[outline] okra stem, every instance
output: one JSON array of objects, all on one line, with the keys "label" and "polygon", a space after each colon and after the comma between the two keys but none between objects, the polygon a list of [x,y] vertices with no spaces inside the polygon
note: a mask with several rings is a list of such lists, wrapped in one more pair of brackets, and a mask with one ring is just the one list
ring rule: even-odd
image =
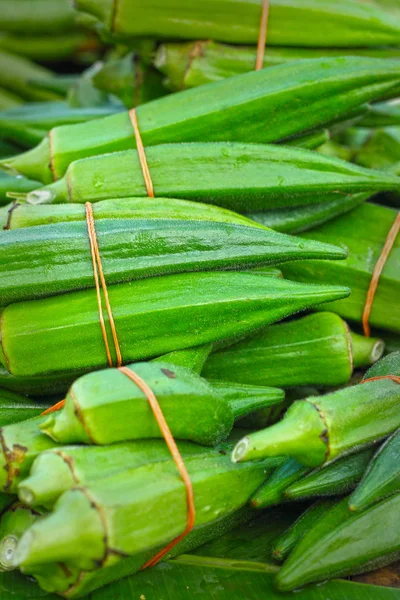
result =
[{"label": "okra stem", "polygon": [[358,368],[372,365],[382,357],[385,347],[383,340],[365,337],[350,331],[352,355],[353,357],[353,364],[354,368]]}]

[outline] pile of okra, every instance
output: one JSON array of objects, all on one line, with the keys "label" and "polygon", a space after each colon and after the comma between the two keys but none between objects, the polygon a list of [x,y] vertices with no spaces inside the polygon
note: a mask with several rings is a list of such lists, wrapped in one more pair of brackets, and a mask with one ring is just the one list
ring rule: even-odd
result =
[{"label": "pile of okra", "polygon": [[[0,596],[19,585],[16,598],[91,598],[123,598],[117,586],[128,580],[131,599],[166,600],[171,597],[159,577],[214,568],[203,594],[181,585],[179,598],[254,599],[310,597],[324,600],[355,597],[384,598],[383,588],[354,581],[382,582],[378,570],[386,566],[386,580],[400,557],[400,0],[0,0]],[[242,577],[236,592],[220,583],[225,568]],[[260,593],[250,596],[253,577]]]}]

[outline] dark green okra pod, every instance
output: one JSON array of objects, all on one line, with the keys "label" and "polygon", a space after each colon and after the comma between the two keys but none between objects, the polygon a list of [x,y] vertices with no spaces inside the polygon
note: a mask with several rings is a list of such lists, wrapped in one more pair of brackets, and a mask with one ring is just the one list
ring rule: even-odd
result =
[{"label": "dark green okra pod", "polygon": [[285,490],[296,481],[300,479],[310,471],[294,459],[288,459],[279,467],[272,474],[267,480],[255,493],[251,499],[251,505],[258,509],[264,508],[281,503],[285,501]]},{"label": "dark green okra pod", "polygon": [[[158,144],[203,141],[274,142],[317,129],[356,113],[364,104],[384,97],[396,97],[400,89],[400,67],[396,61],[351,57],[330,59],[312,59],[245,74],[209,85],[171,95],[140,106],[137,111],[143,143],[147,147]],[[58,127],[52,130],[52,145],[47,137],[38,147],[16,157],[1,161],[2,166],[13,169],[29,177],[48,183],[64,175],[70,163],[81,158],[135,147],[135,139],[128,111],[84,124]],[[269,123],[269,127],[260,127],[260,123]]]},{"label": "dark green okra pod", "polygon": [[276,581],[279,590],[286,591],[297,589],[309,583],[371,571],[396,561],[400,555],[400,530],[396,525],[400,507],[400,493],[392,497],[382,501],[361,513],[351,513],[348,508],[348,498],[344,499],[335,506],[312,527],[292,553],[277,576]]},{"label": "dark green okra pod", "polygon": [[249,339],[214,353],[208,358],[202,374],[207,378],[283,387],[314,385],[326,386],[343,384],[349,381],[354,368],[371,365],[383,355],[384,345],[381,340],[363,337],[350,331],[346,323],[335,313],[321,312],[285,323],[270,326]]},{"label": "dark green okra pod", "polygon": [[[375,381],[371,381],[345,388],[318,398],[312,398],[296,402],[290,407],[282,421],[269,428],[249,435],[238,443],[232,454],[232,460],[236,461],[249,460],[271,456],[288,455],[294,457],[305,466],[316,467],[348,453],[352,453],[385,437],[400,427],[400,385],[389,378]],[[392,375],[400,375],[400,360],[394,360]],[[380,374],[379,361],[374,367],[374,373]],[[384,374],[386,359],[382,359],[382,374]]]},{"label": "dark green okra pod", "polygon": [[19,395],[7,390],[0,389],[0,427],[20,422],[40,415],[45,409],[49,407],[48,403],[44,404],[32,401],[23,396]]},{"label": "dark green okra pod", "polygon": [[[257,274],[238,272],[227,273],[205,272],[154,277],[107,287],[125,363],[156,357],[169,352],[211,342],[247,335],[258,328],[310,307],[347,296],[347,288],[299,284]],[[104,344],[101,335],[95,290],[86,290],[43,299],[9,305],[2,313],[0,360],[12,375],[25,377],[46,374],[70,375],[107,366]]]},{"label": "dark green okra pod", "polygon": [[366,470],[374,452],[374,448],[366,448],[360,452],[342,457],[330,464],[323,466],[312,471],[288,487],[285,491],[285,497],[290,500],[299,500],[322,496],[332,496],[341,495],[347,493],[354,488],[361,479]]},{"label": "dark green okra pod", "polygon": [[282,563],[315,523],[337,502],[337,500],[327,499],[323,500],[320,500],[310,506],[278,539],[275,544],[273,552],[273,558]]}]

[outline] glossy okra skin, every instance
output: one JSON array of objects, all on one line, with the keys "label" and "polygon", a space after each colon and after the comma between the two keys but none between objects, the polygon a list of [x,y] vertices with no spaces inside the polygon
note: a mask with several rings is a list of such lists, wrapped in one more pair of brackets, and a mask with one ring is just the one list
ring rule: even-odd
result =
[{"label": "glossy okra skin", "polygon": [[51,396],[53,397],[65,393],[76,378],[75,374],[57,375],[49,375],[29,377],[16,377],[10,374],[4,367],[0,366],[0,385],[3,389],[23,395],[28,395],[37,399],[42,399]]},{"label": "glossy okra skin", "polygon": [[[129,367],[143,379],[155,393],[173,435],[178,439],[188,439],[201,444],[214,445],[225,439],[231,431],[234,420],[254,411],[282,400],[284,392],[270,388],[260,390],[252,386],[224,383],[223,387],[211,385],[191,370],[164,362],[157,361],[152,363],[138,363]],[[110,369],[83,376],[74,383],[67,395],[65,408],[49,416],[40,429],[59,443],[72,443],[79,442],[103,445],[128,440],[163,437],[146,397],[122,372]],[[121,413],[125,417],[121,423]]]},{"label": "glossy okra skin", "polygon": [[1,466],[0,473],[0,491],[10,494],[16,494],[19,482],[23,480],[28,474],[33,461],[41,452],[56,446],[54,442],[40,431],[39,426],[46,418],[41,416],[17,423],[4,426],[0,429],[1,445],[0,462]]},{"label": "glossy okra skin", "polygon": [[[396,97],[400,89],[400,66],[394,61],[351,57],[335,59],[313,59],[249,73],[159,99],[138,107],[137,114],[144,147],[165,143],[204,141],[276,142],[318,128],[358,113],[365,103],[385,97]],[[63,176],[71,162],[87,157],[136,147],[134,134],[128,111],[84,124],[57,127],[51,131],[51,145],[48,137],[37,147],[23,154],[1,162],[2,167],[13,169],[31,178],[48,183]],[[286,110],[280,110],[283,104]]]},{"label": "glossy okra skin", "polygon": [[368,340],[356,334],[351,333],[346,323],[334,313],[322,312],[284,323],[270,326],[249,339],[214,353],[208,358],[203,372],[204,376],[211,379],[222,379],[258,385],[270,385],[278,387],[286,387],[308,385],[339,385],[349,381],[354,368],[370,365],[382,356],[384,348],[383,342],[373,338]]},{"label": "glossy okra skin", "polygon": [[73,25],[74,17],[74,12],[71,6],[67,0],[20,0],[11,3],[6,0],[1,0],[0,5],[0,11],[2,15],[2,30],[19,33],[48,33],[50,27],[53,32],[69,29]]},{"label": "glossy okra skin", "polygon": [[[198,5],[190,6],[183,0],[175,1],[173,7],[159,0],[152,0],[144,4],[136,0],[119,0],[115,3],[111,0],[100,0],[95,3],[90,0],[76,0],[75,7],[84,12],[88,12],[101,22],[107,30],[123,38],[135,37],[201,39],[212,39],[242,44],[247,43],[256,44],[258,39],[261,8],[258,0],[241,0],[237,2],[226,0],[211,1],[207,0]],[[351,0],[329,1],[322,2],[313,0],[276,0],[271,4],[268,32],[268,40],[270,45],[309,46],[313,47],[336,46],[342,47],[353,46],[399,45],[400,28],[389,15],[375,6],[360,4]],[[331,24],[329,31],[325,31],[325,25],[328,20]]]},{"label": "glossy okra skin", "polygon": [[[210,203],[241,212],[262,211],[279,208],[332,201],[339,194],[380,191],[395,191],[400,189],[400,178],[387,172],[370,170],[308,150],[292,147],[261,144],[245,144],[230,142],[192,143],[160,145],[148,148],[146,154],[156,196],[188,199]],[[131,196],[148,196],[138,156],[137,150],[126,150],[83,159],[72,163],[62,179],[30,193],[26,197],[27,202],[35,204],[72,202],[81,203]]]},{"label": "glossy okra skin", "polygon": [[272,474],[260,487],[251,498],[251,504],[254,508],[261,509],[278,504],[285,501],[284,492],[291,484],[300,479],[310,471],[294,459],[288,459],[279,467]]},{"label": "glossy okra skin", "polygon": [[[169,89],[176,90],[186,89],[206,84],[247,72],[252,71],[256,62],[257,46],[242,46],[222,44],[209,39],[189,42],[176,42],[164,43],[159,46],[155,55],[154,61],[155,67],[165,75],[165,84]],[[269,46],[264,58],[264,68],[278,65],[289,62],[313,58],[329,58],[348,55],[395,59],[400,57],[400,51],[396,48],[341,48],[273,47]]]},{"label": "glossy okra skin", "polygon": [[396,561],[400,554],[400,540],[398,527],[394,526],[400,506],[400,493],[392,497],[382,501],[361,513],[350,513],[347,498],[343,499],[314,525],[291,554],[276,578],[276,583],[279,590],[286,591],[301,587],[308,583],[370,571]]},{"label": "glossy okra skin", "polygon": [[[160,356],[174,350],[187,348],[210,342],[243,336],[263,326],[279,320],[291,314],[333,299],[346,297],[348,288],[299,284],[256,274],[236,272],[229,273],[207,272],[153,277],[134,282],[109,286],[108,291],[124,363]],[[23,377],[55,373],[68,375],[74,372],[105,367],[107,363],[104,343],[101,335],[95,290],[86,290],[60,296],[13,304],[4,309],[1,319],[1,360],[11,374]]]},{"label": "glossy okra skin", "polygon": [[0,389],[0,427],[1,427],[29,419],[40,415],[49,405],[32,401],[23,396],[4,389]]},{"label": "glossy okra skin", "polygon": [[[353,211],[302,235],[308,239],[312,239],[328,243],[333,241],[348,250],[349,255],[347,259],[339,264],[324,262],[313,263],[308,261],[288,264],[282,267],[285,276],[296,280],[317,282],[334,281],[351,287],[351,299],[328,305],[325,309],[333,311],[347,319],[360,323],[373,270],[380,255],[389,231],[397,215],[396,210],[366,203]],[[400,333],[400,316],[395,299],[400,295],[400,238],[398,237],[384,267],[375,296],[369,321],[372,326]],[[357,222],[357,229],[353,226]]]},{"label": "glossy okra skin", "polygon": [[318,501],[310,506],[278,539],[275,544],[273,552],[273,558],[282,563],[315,523],[338,501],[336,500],[328,499],[324,499]]},{"label": "glossy okra skin", "polygon": [[19,502],[15,502],[10,506],[1,514],[0,521],[0,571],[9,571],[15,569],[12,560],[13,554],[19,540],[23,534],[39,517],[40,513],[29,507],[23,505]]},{"label": "glossy okra skin", "polygon": [[[400,385],[389,378],[367,382],[342,389],[318,398],[309,398],[303,401],[297,401],[290,407],[282,421],[269,428],[249,435],[238,443],[233,452],[232,460],[248,460],[270,456],[288,455],[294,457],[305,466],[316,467],[349,453],[368,446],[385,437],[400,427],[399,407],[400,403]],[[399,361],[395,369],[394,375],[399,372]],[[379,373],[379,361],[375,367],[375,372]]]},{"label": "glossy okra skin", "polygon": [[[66,561],[72,565],[89,571],[97,567],[116,564],[122,558],[165,544],[185,529],[187,518],[187,504],[184,484],[177,475],[175,464],[171,461],[130,469],[98,481],[85,488],[71,490],[62,495],[56,504],[53,513],[29,529],[21,540],[15,555],[15,562],[24,568],[49,562]],[[234,512],[243,506],[265,477],[265,464],[261,462],[244,465],[233,465],[228,457],[215,452],[215,456],[187,458],[185,464],[193,485],[196,513],[196,526],[204,525]],[[76,545],[77,533],[84,538],[82,544]],[[162,518],[154,518],[158,513]]]},{"label": "glossy okra skin", "polygon": [[292,500],[299,500],[322,496],[335,496],[345,494],[352,490],[362,478],[374,453],[375,448],[366,448],[360,452],[342,457],[330,464],[323,466],[312,471],[288,487],[285,491],[285,498]]},{"label": "glossy okra skin", "polygon": [[373,457],[360,483],[349,499],[349,506],[351,511],[358,512],[363,511],[375,503],[400,491],[400,471],[399,467],[400,459],[400,435],[398,430],[383,444]]},{"label": "glossy okra skin", "polygon": [[[215,213],[215,221],[208,221],[196,215],[196,204],[194,203],[185,220],[180,214],[175,220],[171,209],[168,219],[154,213],[142,218],[118,218],[100,219],[95,225],[103,268],[108,285],[148,277],[182,272],[239,269],[276,264],[297,258],[346,258],[346,253],[342,249],[313,242],[308,243],[249,222],[225,223],[225,212]],[[95,287],[86,219],[82,216],[80,221],[36,226],[3,233],[0,237],[0,306],[16,302],[55,295],[77,290]],[[17,209],[8,216],[10,223]]]}]

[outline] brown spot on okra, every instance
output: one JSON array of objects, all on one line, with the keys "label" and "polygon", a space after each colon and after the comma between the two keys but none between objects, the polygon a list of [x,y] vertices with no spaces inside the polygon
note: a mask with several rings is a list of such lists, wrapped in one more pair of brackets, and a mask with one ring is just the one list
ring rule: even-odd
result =
[{"label": "brown spot on okra", "polygon": [[4,487],[4,491],[9,490],[12,484],[14,478],[18,477],[20,473],[20,468],[13,466],[13,462],[21,463],[24,461],[27,450],[27,448],[18,444],[14,444],[12,450],[9,449],[5,442],[3,428],[0,428],[0,442],[6,464],[3,467],[7,474],[7,481]]},{"label": "brown spot on okra", "polygon": [[74,407],[74,412],[77,418],[81,424],[86,434],[92,443],[92,444],[96,444],[96,443],[86,423],[84,418],[83,413],[80,407],[77,399],[72,389],[70,389],[69,392],[69,396],[71,397]]},{"label": "brown spot on okra", "polygon": [[304,400],[307,402],[317,411],[325,427],[323,431],[319,436],[321,440],[326,446],[325,461],[327,460],[330,454],[330,446],[329,429],[324,414],[318,406],[309,400]]},{"label": "brown spot on okra", "polygon": [[185,89],[185,81],[195,59],[204,55],[205,53],[205,46],[211,42],[209,41],[196,41],[192,49],[189,54],[187,64],[185,68],[183,77],[182,82],[182,88],[180,89]]},{"label": "brown spot on okra", "polygon": [[4,311],[0,313],[0,344],[3,358],[6,364],[4,365],[9,372],[11,373],[10,364],[10,362],[5,350],[3,342],[3,337],[2,333],[3,327],[3,321]]},{"label": "brown spot on okra", "polygon": [[53,130],[50,130],[49,135],[48,133],[49,141],[49,152],[50,156],[49,165],[48,165],[50,170],[52,174],[53,180],[56,181],[57,177],[55,171],[54,161],[53,150],[53,142],[52,138]]},{"label": "brown spot on okra", "polygon": [[109,543],[109,536],[107,526],[107,521],[104,512],[102,508],[95,500],[91,495],[87,488],[83,487],[75,488],[83,493],[89,502],[91,509],[96,511],[98,515],[101,522],[104,534],[103,536],[104,550],[103,558],[95,560],[95,562],[100,569],[104,565],[110,552]]},{"label": "brown spot on okra", "polygon": [[78,484],[80,483],[80,480],[75,470],[75,466],[73,458],[64,453],[62,450],[56,450],[55,449],[54,454],[58,455],[65,463],[68,467],[75,483]]},{"label": "brown spot on okra", "polygon": [[176,373],[168,369],[164,368],[161,369],[161,370],[163,374],[165,374],[168,378],[173,379],[177,378],[176,377]]},{"label": "brown spot on okra", "polygon": [[12,216],[17,207],[19,207],[21,204],[17,202],[13,202],[12,206],[11,206],[7,212],[7,220],[5,225],[3,228],[4,230],[8,230],[11,228],[11,224]]},{"label": "brown spot on okra", "polygon": [[70,574],[72,574],[70,570],[65,563],[58,563],[58,565],[63,572],[67,579],[68,578],[72,575]]},{"label": "brown spot on okra", "polygon": [[27,511],[28,511],[33,515],[37,516],[41,516],[41,514],[32,507],[30,507],[26,505],[21,502],[16,502],[8,508],[8,511],[13,513],[22,508]]},{"label": "brown spot on okra", "polygon": [[110,32],[114,32],[115,30],[117,15],[118,4],[118,0],[113,0],[112,13],[111,21],[110,26]]},{"label": "brown spot on okra", "polygon": [[351,373],[353,372],[354,366],[354,361],[352,344],[351,333],[349,325],[345,322],[344,322],[346,333],[347,346],[348,350],[350,365]]}]

